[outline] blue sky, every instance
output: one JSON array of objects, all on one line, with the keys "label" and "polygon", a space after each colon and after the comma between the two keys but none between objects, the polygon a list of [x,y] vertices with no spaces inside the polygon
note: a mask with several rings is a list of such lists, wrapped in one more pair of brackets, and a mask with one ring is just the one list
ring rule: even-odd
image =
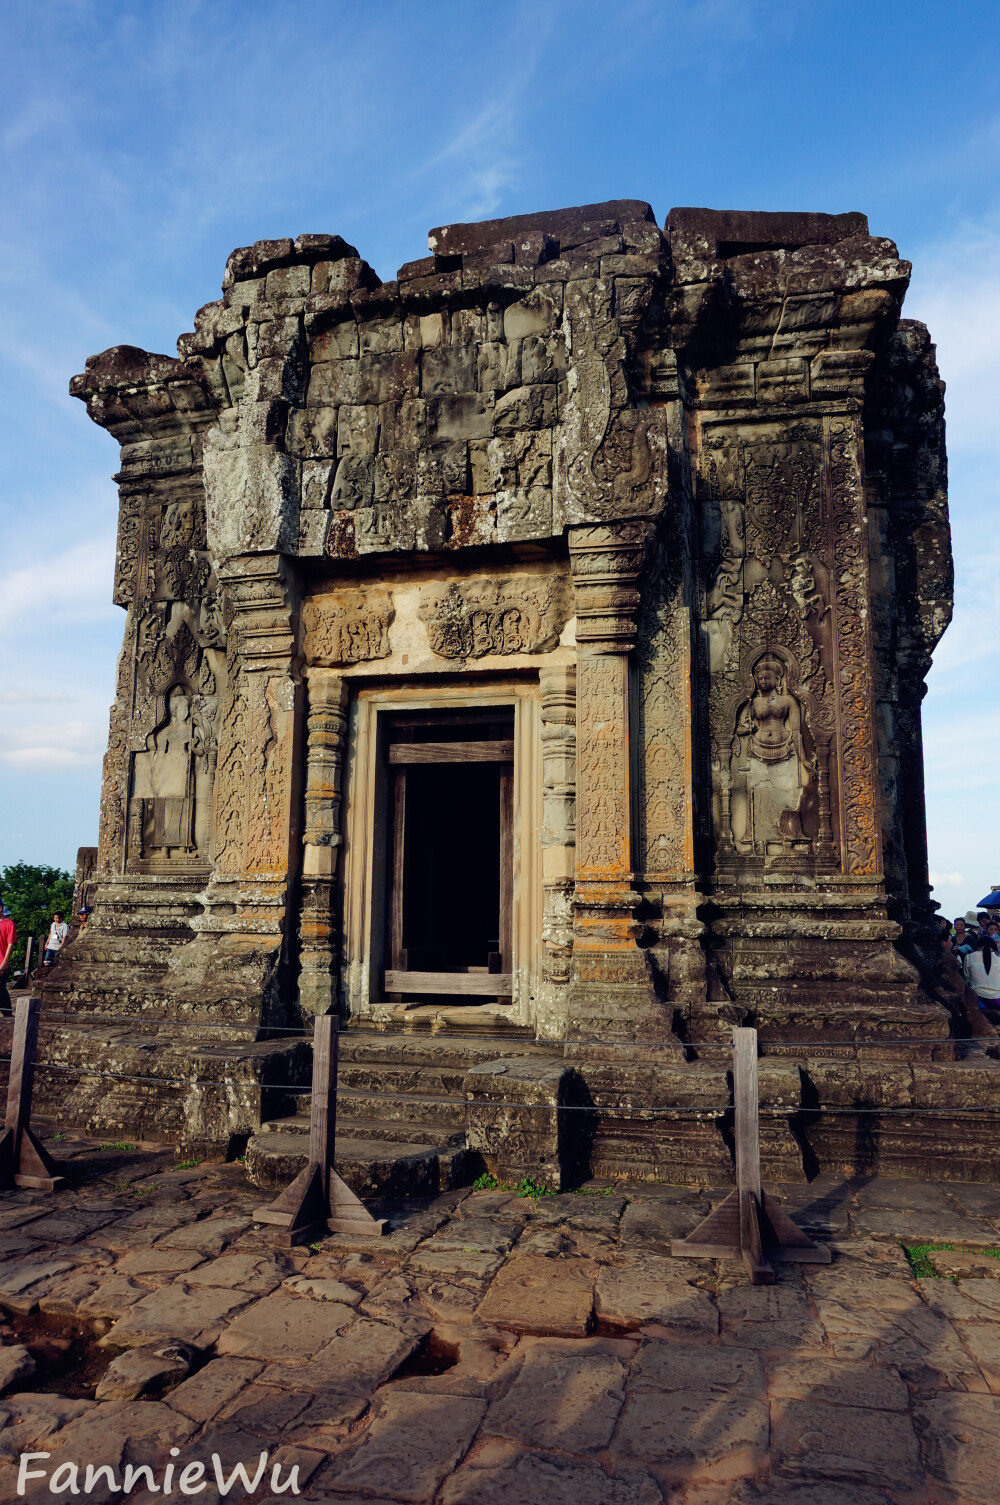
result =
[{"label": "blue sky", "polygon": [[661,222],[672,205],[868,212],[873,232],[892,236],[916,267],[906,312],[929,322],[947,383],[958,607],[932,669],[925,721],[931,860],[937,896],[950,914],[965,910],[1000,873],[996,753],[1000,737],[1000,674],[986,644],[996,640],[1000,450],[1000,11],[992,4],[639,1],[543,0],[509,4],[190,0],[135,4],[125,0],[0,0],[0,624],[5,662],[0,687],[0,864],[20,858],[72,866],[77,845],[96,841],[100,763],[124,614],[110,604],[117,448],[65,391],[89,355],[118,342],[170,353],[200,305],[216,297],[228,251],[260,238],[317,231],[343,233],[384,277],[426,250],[426,230],[437,224],[619,197],[648,198]]}]

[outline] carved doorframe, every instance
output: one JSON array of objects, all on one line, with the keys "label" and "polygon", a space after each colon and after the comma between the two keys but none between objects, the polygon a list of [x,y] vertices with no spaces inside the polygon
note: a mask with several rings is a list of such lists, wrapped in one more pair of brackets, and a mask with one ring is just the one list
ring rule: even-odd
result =
[{"label": "carved doorframe", "polygon": [[511,1023],[532,1025],[540,970],[543,898],[541,833],[542,798],[541,698],[537,675],[520,679],[483,677],[474,682],[412,685],[367,684],[352,690],[348,714],[342,881],[342,940],[341,991],[350,1017],[363,1021],[377,1019],[380,1009],[390,1007],[380,988],[384,945],[385,821],[379,817],[386,798],[380,719],[391,713],[425,710],[468,710],[498,705],[514,708],[512,987]]}]

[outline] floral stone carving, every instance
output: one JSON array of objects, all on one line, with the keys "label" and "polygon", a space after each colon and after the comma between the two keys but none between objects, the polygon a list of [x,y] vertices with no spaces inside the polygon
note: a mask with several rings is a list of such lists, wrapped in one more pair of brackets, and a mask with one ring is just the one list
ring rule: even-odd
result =
[{"label": "floral stone carving", "polygon": [[389,657],[391,650],[389,629],[394,617],[393,598],[387,590],[345,590],[309,601],[303,611],[311,662],[323,666],[337,666]]},{"label": "floral stone carving", "polygon": [[426,625],[431,648],[437,655],[450,659],[546,652],[555,647],[571,613],[568,583],[558,576],[542,580],[532,576],[517,576],[502,580],[487,580],[429,588],[424,592],[418,613]]}]

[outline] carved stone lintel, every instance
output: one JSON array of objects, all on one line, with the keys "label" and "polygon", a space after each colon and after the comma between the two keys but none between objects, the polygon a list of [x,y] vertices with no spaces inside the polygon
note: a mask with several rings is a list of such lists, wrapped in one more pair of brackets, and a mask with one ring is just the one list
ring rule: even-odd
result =
[{"label": "carved stone lintel", "polygon": [[570,615],[569,594],[564,577],[523,575],[494,580],[476,580],[426,588],[421,597],[420,615],[425,624],[433,653],[450,659],[546,652],[555,646]]},{"label": "carved stone lintel", "polygon": [[344,590],[314,598],[306,604],[304,611],[308,661],[320,665],[335,666],[386,658],[391,652],[389,628],[394,616],[392,594],[384,589],[375,588],[368,590]]}]

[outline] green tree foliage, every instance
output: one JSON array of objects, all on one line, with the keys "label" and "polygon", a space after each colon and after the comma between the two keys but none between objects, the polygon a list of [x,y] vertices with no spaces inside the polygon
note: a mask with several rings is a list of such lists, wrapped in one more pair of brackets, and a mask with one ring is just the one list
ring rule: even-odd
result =
[{"label": "green tree foliage", "polygon": [[[23,964],[28,936],[33,934],[39,946],[43,946],[55,911],[59,912],[68,923],[72,923],[72,909],[74,878],[69,872],[50,866],[17,862],[6,866],[0,872],[0,894],[16,925],[18,937],[11,959],[11,971]],[[40,952],[36,949],[34,957],[40,960]]]}]

